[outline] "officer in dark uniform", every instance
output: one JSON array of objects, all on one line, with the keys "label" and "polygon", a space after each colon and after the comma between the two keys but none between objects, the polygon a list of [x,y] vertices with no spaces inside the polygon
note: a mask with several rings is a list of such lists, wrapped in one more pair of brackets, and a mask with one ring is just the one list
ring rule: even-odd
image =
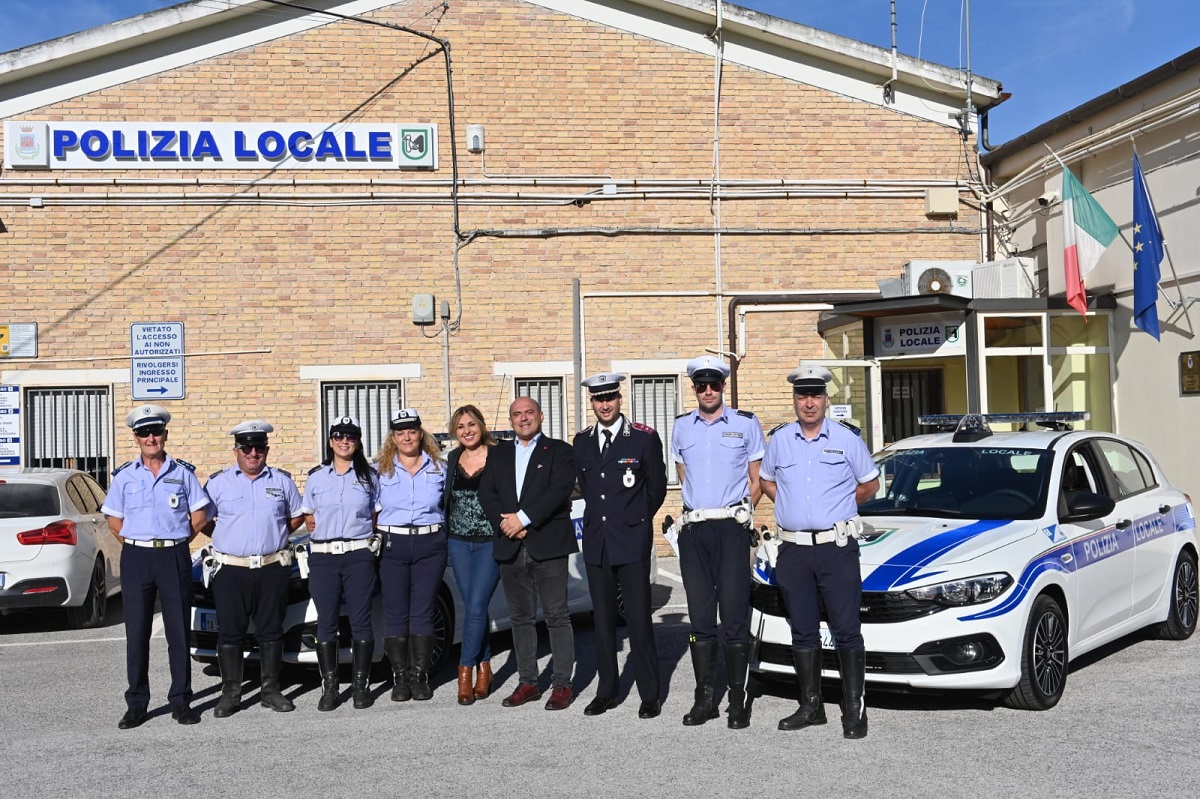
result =
[{"label": "officer in dark uniform", "polygon": [[222,695],[214,711],[214,717],[225,718],[240,709],[242,686],[244,644],[248,643],[249,622],[253,620],[260,653],[261,705],[283,713],[294,709],[293,703],[280,692],[279,681],[283,649],[283,626],[294,554],[288,536],[302,524],[301,499],[290,472],[267,466],[268,438],[274,427],[263,420],[250,420],[233,427],[236,465],[211,474],[205,488],[211,500],[214,573],[211,580],[218,625],[217,653],[222,677]]},{"label": "officer in dark uniform", "polygon": [[630,422],[621,413],[620,383],[624,375],[600,374],[584,380],[598,424],[579,432],[572,441],[581,489],[585,500],[583,550],[594,614],[598,684],[596,698],[585,707],[585,715],[598,715],[615,706],[618,683],[616,654],[617,596],[618,586],[623,596],[636,682],[640,697],[639,718],[656,718],[661,711],[659,666],[652,624],[649,583],[654,516],[666,497],[666,476],[661,438],[652,428]]},{"label": "officer in dark uniform", "polygon": [[121,730],[139,727],[146,719],[149,700],[149,650],[155,600],[160,601],[171,675],[168,697],[174,720],[181,724],[197,724],[200,718],[191,708],[191,672],[187,638],[191,618],[191,558],[187,544],[205,524],[210,500],[196,478],[193,465],[169,457],[165,450],[170,412],[158,405],[141,405],[126,416],[141,456],[116,468],[102,511],[107,517],[109,531],[122,542],[121,581],[125,620],[128,688],[125,695],[128,710],[117,725]]},{"label": "officer in dark uniform", "polygon": [[686,367],[697,398],[698,408],[677,418],[672,435],[672,453],[683,490],[682,532],[679,537],[679,567],[686,591],[691,630],[689,642],[696,682],[695,703],[683,719],[684,726],[700,725],[719,716],[715,693],[719,631],[723,638],[729,691],[728,728],[740,730],[749,726],[745,687],[748,669],[751,575],[750,562],[753,509],[760,497],[759,470],[766,445],[761,426],[753,412],[728,408],[723,404],[723,391],[730,367],[710,354],[691,360]]},{"label": "officer in dark uniform", "polygon": [[763,492],[773,500],[780,542],[775,576],[782,591],[792,630],[794,659],[801,695],[799,711],[779,721],[780,730],[794,730],[827,722],[820,694],[821,670],[820,609],[823,604],[836,648],[842,683],[842,721],[844,738],[863,738],[868,733],[864,699],[865,651],[860,622],[861,582],[858,538],[863,530],[856,506],[877,493],[879,472],[858,432],[826,418],[828,405],[827,384],[833,375],[821,366],[802,365],[787,376],[793,387],[796,421],[772,430],[759,476]]}]

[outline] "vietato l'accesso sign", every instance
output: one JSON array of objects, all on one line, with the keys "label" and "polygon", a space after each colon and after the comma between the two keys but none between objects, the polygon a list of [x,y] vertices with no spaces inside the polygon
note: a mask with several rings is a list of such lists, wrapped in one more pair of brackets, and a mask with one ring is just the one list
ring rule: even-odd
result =
[{"label": "vietato l'accesso sign", "polygon": [[326,169],[437,169],[437,125],[424,123],[235,123],[52,121],[19,121],[6,121],[4,166],[8,169],[121,169],[183,169],[192,170],[257,169],[319,170]]}]

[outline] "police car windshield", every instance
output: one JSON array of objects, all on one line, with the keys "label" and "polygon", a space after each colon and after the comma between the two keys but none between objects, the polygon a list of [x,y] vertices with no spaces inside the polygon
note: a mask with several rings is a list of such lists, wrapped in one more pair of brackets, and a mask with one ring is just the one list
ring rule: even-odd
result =
[{"label": "police car windshield", "polygon": [[886,451],[875,457],[881,473],[881,487],[876,496],[859,507],[863,516],[902,515],[999,520],[1040,518],[1045,506],[1053,453],[1042,449],[948,446]]}]

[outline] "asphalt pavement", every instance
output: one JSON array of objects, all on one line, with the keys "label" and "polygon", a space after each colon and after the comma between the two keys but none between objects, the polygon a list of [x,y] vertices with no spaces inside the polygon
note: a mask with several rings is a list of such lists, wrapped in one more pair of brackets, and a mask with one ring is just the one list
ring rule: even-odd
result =
[{"label": "asphalt pavement", "polygon": [[[1017,711],[974,697],[885,694],[868,688],[869,737],[851,742],[841,737],[836,683],[825,688],[829,725],[788,733],[776,730],[777,720],[795,709],[795,693],[789,685],[767,684],[754,702],[750,729],[728,730],[724,718],[687,729],[679,721],[690,706],[693,684],[687,645],[687,613],[676,561],[665,558],[654,594],[659,655],[668,691],[660,718],[640,721],[632,671],[622,668],[622,705],[600,717],[584,717],[583,708],[595,695],[594,647],[590,616],[577,617],[576,703],[563,712],[546,712],[540,702],[508,710],[500,702],[517,684],[508,635],[496,635],[496,694],[467,708],[457,705],[452,667],[437,675],[431,702],[392,703],[388,684],[373,685],[377,700],[372,709],[354,710],[348,701],[331,714],[316,711],[319,688],[315,671],[285,669],[285,691],[297,704],[296,712],[279,714],[257,705],[257,689],[246,691],[242,711],[227,719],[213,719],[220,678],[192,668],[200,725],[185,727],[172,722],[164,699],[168,682],[165,641],[158,631],[151,651],[151,719],[139,729],[119,732],[115,725],[124,711],[125,662],[120,600],[113,601],[107,626],[91,631],[69,631],[59,614],[0,616],[0,742],[4,743],[0,782],[8,796],[274,796],[555,797],[600,795],[654,797],[889,796],[1193,796],[1200,774],[1195,751],[1200,725],[1200,694],[1197,690],[1198,638],[1176,643],[1131,636],[1074,665],[1062,703],[1048,712]],[[545,687],[550,657],[543,630],[540,654]]]}]

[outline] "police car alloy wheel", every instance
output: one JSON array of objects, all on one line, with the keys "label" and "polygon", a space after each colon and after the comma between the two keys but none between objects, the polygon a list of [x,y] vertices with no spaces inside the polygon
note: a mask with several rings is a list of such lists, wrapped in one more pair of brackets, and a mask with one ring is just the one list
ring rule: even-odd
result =
[{"label": "police car alloy wheel", "polygon": [[1195,554],[1185,551],[1180,553],[1173,575],[1170,613],[1167,619],[1158,630],[1158,637],[1168,640],[1184,640],[1190,637],[1196,629],[1200,592],[1198,585],[1197,558]]},{"label": "police car alloy wheel", "polygon": [[1033,710],[1046,710],[1057,704],[1065,688],[1067,675],[1067,645],[1066,620],[1061,608],[1055,600],[1043,594],[1035,602],[1027,624],[1023,651],[1021,657],[1021,681],[1005,701],[1010,707]]}]

